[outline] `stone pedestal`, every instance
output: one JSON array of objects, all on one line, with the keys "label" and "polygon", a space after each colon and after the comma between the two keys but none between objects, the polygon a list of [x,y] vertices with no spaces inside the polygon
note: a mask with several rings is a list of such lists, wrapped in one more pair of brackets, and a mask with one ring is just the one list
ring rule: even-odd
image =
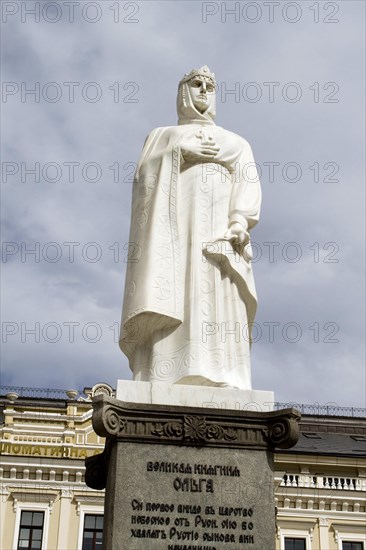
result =
[{"label": "stone pedestal", "polygon": [[91,488],[100,489],[106,487],[105,508],[104,550],[237,550],[245,548],[256,550],[275,550],[275,515],[273,477],[273,452],[275,447],[288,448],[297,442],[299,413],[293,409],[274,412],[261,412],[186,406],[131,403],[99,395],[94,401],[93,427],[99,435],[107,438],[104,453],[86,460],[86,482]]},{"label": "stone pedestal", "polygon": [[116,394],[116,398],[122,401],[132,403],[139,403],[176,406],[185,406],[218,409],[230,409],[234,411],[245,411],[268,412],[273,410],[274,402],[274,393],[270,391],[252,390],[245,390],[229,387],[200,386],[192,385],[172,384],[161,382],[143,382],[123,380],[118,380]]}]

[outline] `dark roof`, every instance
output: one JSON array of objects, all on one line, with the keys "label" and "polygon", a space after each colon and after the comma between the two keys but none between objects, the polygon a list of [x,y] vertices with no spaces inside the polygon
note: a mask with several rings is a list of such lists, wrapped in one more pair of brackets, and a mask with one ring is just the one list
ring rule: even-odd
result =
[{"label": "dark roof", "polygon": [[310,438],[306,437],[306,434],[301,434],[298,442],[289,452],[308,454],[337,455],[366,457],[366,436],[362,439],[357,436],[352,436],[345,434],[324,433],[322,434],[317,434],[318,438]]},{"label": "dark roof", "polygon": [[366,457],[366,419],[362,418],[340,418],[319,416],[303,415],[300,421],[300,437],[298,443],[292,448],[283,452],[307,454],[336,455],[358,457]]}]

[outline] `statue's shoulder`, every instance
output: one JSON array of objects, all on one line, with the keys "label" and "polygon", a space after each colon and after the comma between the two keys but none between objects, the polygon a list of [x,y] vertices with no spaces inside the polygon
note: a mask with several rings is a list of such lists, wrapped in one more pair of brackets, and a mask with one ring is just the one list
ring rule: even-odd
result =
[{"label": "statue's shoulder", "polygon": [[159,127],[152,130],[148,135],[145,140],[144,148],[145,146],[145,151],[149,151],[152,146],[158,150],[167,147],[172,141],[176,135],[177,130],[177,126],[165,127]]},{"label": "statue's shoulder", "polygon": [[177,127],[175,126],[167,126],[165,127],[161,127],[155,128],[148,133],[148,138],[157,138],[164,135],[167,135],[175,131]]}]

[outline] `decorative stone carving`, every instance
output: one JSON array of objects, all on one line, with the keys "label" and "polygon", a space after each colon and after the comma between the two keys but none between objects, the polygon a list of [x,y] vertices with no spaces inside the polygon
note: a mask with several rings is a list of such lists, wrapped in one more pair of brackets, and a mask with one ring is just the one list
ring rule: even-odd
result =
[{"label": "decorative stone carving", "polygon": [[109,460],[109,454],[110,444],[108,440],[107,440],[104,451],[97,455],[85,458],[85,463],[86,467],[85,474],[85,483],[91,488],[97,490],[101,490],[105,488],[107,479]]},{"label": "decorative stone carving", "polygon": [[82,505],[103,505],[104,498],[103,494],[84,495],[80,495],[76,494],[78,495],[74,495],[73,499],[76,504],[76,512],[79,517],[80,514]]},{"label": "decorative stone carving", "polygon": [[53,508],[53,504],[57,497],[57,492],[47,491],[47,487],[44,491],[40,492],[36,492],[29,490],[25,490],[19,491],[10,489],[11,494],[13,501],[13,509],[15,513],[19,504],[19,503],[30,502],[39,502],[48,504],[50,513],[52,513]]},{"label": "decorative stone carving", "polygon": [[109,396],[113,396],[114,392],[112,387],[109,385],[105,383],[101,383],[94,385],[92,389],[92,397],[94,397],[101,394]]},{"label": "decorative stone carving", "polygon": [[[297,422],[300,417],[299,413],[294,409],[288,409],[279,412],[259,413],[252,411],[217,411],[213,409],[203,409],[183,407],[175,408],[164,406],[134,405],[103,396],[98,396],[94,401],[93,427],[100,436],[112,439],[117,438],[131,441],[137,438],[153,442],[165,438],[172,442],[182,443],[193,442],[203,442],[207,444],[230,441],[235,442],[238,446],[271,447],[289,448],[297,441],[299,432]],[[196,414],[183,414],[190,410]],[[166,422],[161,421],[166,417]]]},{"label": "decorative stone carving", "polygon": [[193,416],[184,416],[184,435],[185,439],[193,441],[206,441],[206,429],[207,429],[205,417]]},{"label": "decorative stone carving", "polygon": [[181,437],[183,434],[183,426],[181,423],[177,422],[168,422],[156,428],[151,431],[152,435],[157,435],[161,437]]},{"label": "decorative stone carving", "polygon": [[152,435],[156,435],[170,437],[183,437],[183,439],[194,442],[200,442],[223,439],[228,441],[236,439],[237,435],[236,431],[231,429],[225,429],[221,426],[217,424],[207,425],[205,418],[194,416],[185,416],[183,423],[172,422],[168,422],[155,430],[152,430]]},{"label": "decorative stone carving", "polygon": [[268,434],[268,438],[271,443],[274,447],[285,448],[289,448],[294,445],[298,438],[299,431],[298,424],[299,416],[293,415],[295,416],[285,416],[275,420],[271,425]]},{"label": "decorative stone carving", "polygon": [[108,438],[104,453],[86,459],[86,473],[85,478],[87,485],[95,489],[101,489],[105,487],[110,447],[114,442],[139,442],[155,444],[164,444],[199,447],[215,447],[239,449],[272,450],[276,447],[288,448],[295,444],[299,436],[298,422],[300,415],[294,408],[277,412],[261,413],[250,411],[221,410],[184,407],[154,406],[150,405],[125,403],[100,394],[94,400],[93,426],[98,435]]},{"label": "decorative stone carving", "polygon": [[99,384],[95,384],[92,388],[88,387],[84,388],[83,393],[87,396],[87,400],[90,400],[97,395],[102,394],[113,397],[115,393],[113,389],[109,384],[105,383],[97,383]]},{"label": "decorative stone carving", "polygon": [[75,400],[78,396],[80,391],[71,389],[72,390],[67,390],[66,393],[68,397],[71,400]]},{"label": "decorative stone carving", "polygon": [[111,435],[118,435],[125,429],[127,421],[119,416],[118,412],[110,408],[106,412],[105,416],[105,420],[107,427],[108,425],[108,430]]}]

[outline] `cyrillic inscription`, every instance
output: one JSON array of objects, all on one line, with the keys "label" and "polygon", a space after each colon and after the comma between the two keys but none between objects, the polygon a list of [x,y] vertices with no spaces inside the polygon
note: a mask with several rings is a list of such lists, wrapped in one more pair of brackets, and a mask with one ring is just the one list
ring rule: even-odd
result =
[{"label": "cyrillic inscription", "polygon": [[253,532],[255,518],[253,507],[229,507],[225,506],[190,503],[183,498],[195,493],[201,494],[204,499],[215,492],[215,479],[222,476],[229,477],[240,477],[240,470],[236,466],[166,462],[151,462],[146,462],[146,471],[152,475],[152,482],[159,482],[159,477],[171,474],[171,482],[178,501],[172,502],[145,502],[137,498],[131,501],[131,538],[157,539],[166,541],[166,545],[162,546],[162,550],[218,550],[218,547],[209,543],[225,543],[228,549],[237,548],[239,544],[248,545],[254,545],[255,536]]}]

